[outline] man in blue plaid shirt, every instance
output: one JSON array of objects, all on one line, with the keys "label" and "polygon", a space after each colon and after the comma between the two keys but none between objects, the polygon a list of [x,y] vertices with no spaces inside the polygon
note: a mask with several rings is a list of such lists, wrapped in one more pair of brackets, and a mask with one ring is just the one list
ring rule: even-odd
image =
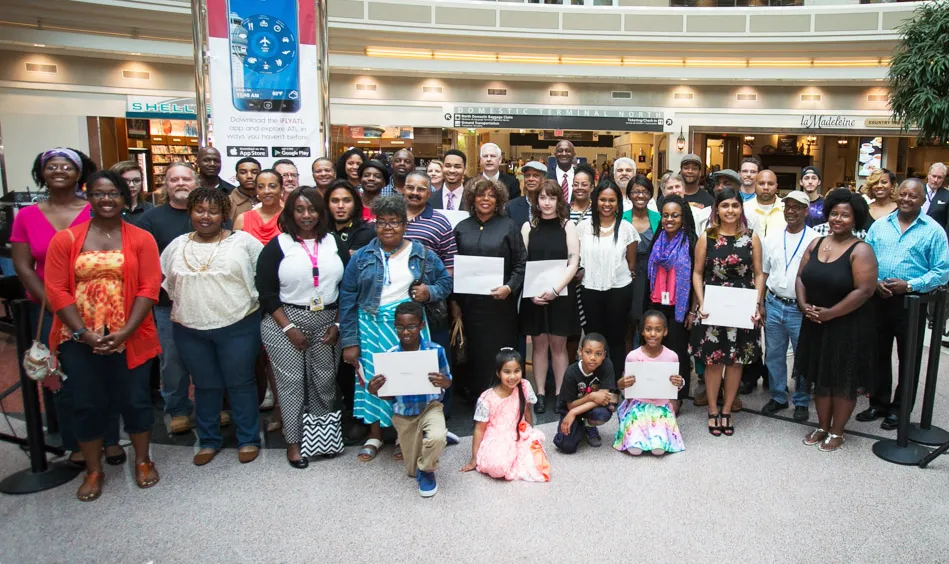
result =
[{"label": "man in blue plaid shirt", "polygon": [[[407,301],[397,306],[395,314],[395,328],[400,342],[386,353],[435,350],[438,358],[439,372],[429,373],[429,381],[441,390],[439,394],[403,396],[393,396],[393,422],[402,451],[405,468],[408,475],[416,477],[420,496],[433,497],[437,491],[435,472],[440,456],[447,444],[447,430],[443,410],[444,389],[451,387],[452,379],[445,351],[440,345],[423,339],[420,334],[425,325],[423,307],[414,301]],[[386,381],[384,374],[377,374],[368,382],[368,391],[376,396]]]}]

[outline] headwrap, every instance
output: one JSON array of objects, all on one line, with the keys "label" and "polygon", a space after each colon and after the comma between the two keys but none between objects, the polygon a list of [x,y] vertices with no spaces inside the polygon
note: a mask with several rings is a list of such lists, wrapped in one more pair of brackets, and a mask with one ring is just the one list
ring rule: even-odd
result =
[{"label": "headwrap", "polygon": [[69,148],[57,147],[43,153],[41,157],[41,166],[45,167],[49,160],[55,157],[60,157],[65,158],[71,162],[76,168],[78,172],[82,172],[82,160],[78,153]]},{"label": "headwrap", "polygon": [[671,240],[665,231],[660,231],[654,244],[648,260],[647,270],[652,293],[659,293],[668,291],[668,273],[674,270],[675,276],[675,319],[680,323],[684,321],[689,304],[689,295],[691,284],[692,265],[689,250],[689,244],[684,232],[680,230]]}]

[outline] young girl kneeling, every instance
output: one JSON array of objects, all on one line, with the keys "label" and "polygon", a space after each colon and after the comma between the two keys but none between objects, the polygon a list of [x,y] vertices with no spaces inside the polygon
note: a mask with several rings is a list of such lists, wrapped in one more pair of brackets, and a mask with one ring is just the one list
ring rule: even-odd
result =
[{"label": "young girl kneeling", "polygon": [[494,478],[540,482],[546,482],[550,480],[549,464],[543,448],[544,434],[532,426],[531,406],[537,399],[528,381],[523,378],[523,360],[520,353],[511,348],[503,348],[496,357],[496,371],[498,383],[479,397],[474,416],[476,422],[474,434],[471,459],[460,471],[467,472],[475,469]]},{"label": "young girl kneeling", "polygon": [[[638,399],[630,398],[624,400],[618,408],[619,428],[613,445],[615,449],[637,456],[646,450],[657,456],[684,450],[684,446],[672,403],[667,399]],[[678,355],[661,344],[667,333],[667,322],[665,316],[660,312],[652,310],[644,314],[641,331],[643,346],[629,353],[625,362],[663,362],[678,363]],[[635,383],[635,376],[631,375],[622,377],[617,384],[620,389],[627,388]],[[681,390],[685,382],[681,375],[670,375],[670,381]]]}]

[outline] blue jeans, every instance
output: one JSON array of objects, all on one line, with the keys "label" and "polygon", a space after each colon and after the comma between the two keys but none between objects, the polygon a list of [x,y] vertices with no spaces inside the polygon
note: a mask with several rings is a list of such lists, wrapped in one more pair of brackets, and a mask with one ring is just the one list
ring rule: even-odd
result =
[{"label": "blue jeans", "polygon": [[194,407],[189,397],[189,389],[191,382],[190,374],[180,356],[173,337],[173,324],[170,318],[171,307],[155,306],[153,312],[163,353],[159,356],[161,377],[161,393],[165,406],[164,411],[172,416],[190,416]]},{"label": "blue jeans", "polygon": [[260,315],[258,311],[229,326],[208,330],[194,330],[175,323],[173,327],[174,338],[183,361],[192,375],[195,388],[195,402],[196,424],[201,448],[221,449],[223,443],[220,428],[220,413],[223,407],[225,388],[229,395],[239,446],[261,446],[258,409],[259,405],[255,374],[255,363],[261,347]]},{"label": "blue jeans", "polygon": [[564,454],[572,454],[577,451],[581,440],[586,434],[586,427],[591,426],[599,426],[610,420],[612,416],[612,411],[606,407],[598,406],[583,414],[576,417],[571,425],[569,434],[565,435],[560,431],[560,424],[563,420],[565,415],[562,412],[558,425],[553,441],[556,447]]},{"label": "blue jeans", "polygon": [[[779,403],[788,403],[787,372],[787,352],[789,341],[795,352],[797,348],[799,335],[803,316],[796,305],[786,304],[777,299],[769,292],[766,298],[766,323],[765,328],[766,350],[766,364],[769,374],[769,388],[772,399]],[[810,396],[802,382],[797,382],[791,400],[795,406],[808,407]]]}]

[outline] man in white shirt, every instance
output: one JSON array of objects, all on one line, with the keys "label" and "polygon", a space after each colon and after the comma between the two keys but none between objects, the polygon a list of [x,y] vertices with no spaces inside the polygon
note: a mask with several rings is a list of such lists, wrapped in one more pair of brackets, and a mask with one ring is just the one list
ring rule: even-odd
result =
[{"label": "man in white shirt", "polygon": [[520,196],[520,185],[516,178],[512,176],[500,171],[502,152],[499,146],[493,143],[486,143],[481,146],[480,153],[480,161],[483,177],[500,183],[507,188],[510,201]]},{"label": "man in white shirt", "polygon": [[443,160],[443,185],[441,189],[435,191],[428,202],[436,209],[467,211],[467,206],[464,202],[463,196],[464,192],[464,179],[466,164],[466,155],[461,151],[453,148],[445,153]]},{"label": "man in white shirt", "polygon": [[620,188],[623,199],[623,210],[624,212],[632,208],[632,203],[627,194],[627,190],[630,182],[636,174],[636,166],[633,160],[627,157],[622,157],[615,160],[613,166],[613,179]]},{"label": "man in white shirt", "polygon": [[757,234],[763,242],[771,233],[782,230],[786,224],[783,212],[784,203],[777,199],[777,179],[775,173],[767,169],[759,172],[756,177],[756,197],[744,203],[744,211],[749,228]]},{"label": "man in white shirt", "polygon": [[[805,192],[794,190],[783,199],[783,213],[786,223],[785,229],[772,231],[764,241],[762,269],[766,276],[767,293],[765,301],[765,318],[766,364],[769,375],[770,400],[762,409],[763,413],[771,415],[788,408],[787,361],[788,343],[796,353],[803,315],[797,307],[796,282],[801,260],[810,243],[819,236],[813,229],[805,225],[810,201]],[[809,417],[808,406],[810,398],[803,381],[797,381],[792,399],[795,406],[793,417],[796,421],[806,421]]]},{"label": "man in white shirt", "polygon": [[565,140],[560,140],[555,147],[555,158],[558,165],[552,169],[548,169],[548,178],[554,179],[561,188],[565,196],[566,201],[569,205],[572,199],[572,192],[574,169],[576,154],[575,148],[572,142]]}]

